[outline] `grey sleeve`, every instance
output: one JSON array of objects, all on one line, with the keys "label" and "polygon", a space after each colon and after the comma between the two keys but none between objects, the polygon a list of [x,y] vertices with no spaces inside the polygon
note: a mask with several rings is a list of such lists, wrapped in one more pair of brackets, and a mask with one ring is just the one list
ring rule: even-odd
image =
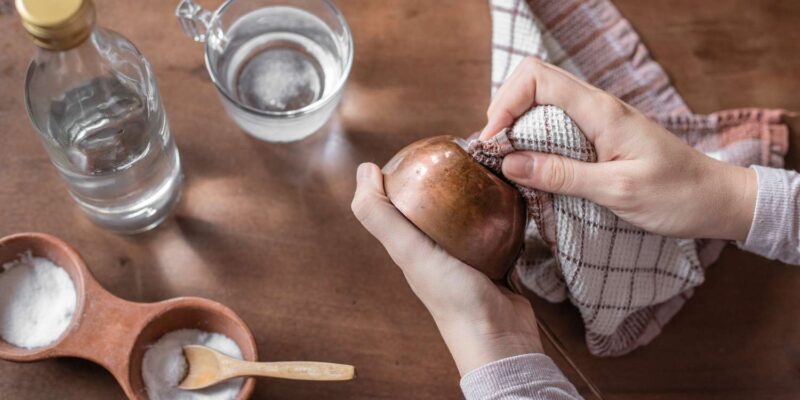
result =
[{"label": "grey sleeve", "polygon": [[776,259],[789,264],[800,265],[800,174],[794,171],[756,166],[752,166],[757,173],[758,189],[755,210],[752,224],[746,240],[738,243],[740,248],[760,255],[770,259]]},{"label": "grey sleeve", "polygon": [[460,383],[461,388],[466,400],[569,400],[582,399],[573,385],[568,381],[555,364],[547,355],[532,353],[503,359],[483,366],[464,375]]}]

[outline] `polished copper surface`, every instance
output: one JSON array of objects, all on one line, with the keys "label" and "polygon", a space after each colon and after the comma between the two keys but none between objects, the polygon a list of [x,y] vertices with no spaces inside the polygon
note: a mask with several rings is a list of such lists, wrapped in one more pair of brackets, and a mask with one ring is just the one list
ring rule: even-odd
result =
[{"label": "polished copper surface", "polygon": [[525,223],[525,209],[520,193],[472,158],[463,148],[463,141],[452,136],[439,136],[417,141],[402,149],[383,167],[385,191],[389,199],[410,221],[448,252],[465,263],[481,271],[494,280],[502,279],[519,254],[522,246]]}]

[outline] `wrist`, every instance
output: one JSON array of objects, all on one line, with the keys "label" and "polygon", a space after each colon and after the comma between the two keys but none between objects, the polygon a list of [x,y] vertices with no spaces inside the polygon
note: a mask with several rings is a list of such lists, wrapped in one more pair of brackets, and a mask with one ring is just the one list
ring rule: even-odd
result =
[{"label": "wrist", "polygon": [[491,324],[470,322],[451,322],[446,325],[437,324],[444,340],[452,355],[461,376],[486,364],[513,356],[532,353],[543,353],[542,345],[534,321],[532,329],[523,329],[511,331],[494,329]]},{"label": "wrist", "polygon": [[721,239],[742,241],[746,239],[752,224],[757,194],[757,177],[754,169],[737,166],[715,160],[718,172],[715,176],[713,184],[718,188],[718,195],[713,204],[709,204],[709,210],[719,210],[714,213],[717,217],[709,227],[710,231],[708,237]]}]

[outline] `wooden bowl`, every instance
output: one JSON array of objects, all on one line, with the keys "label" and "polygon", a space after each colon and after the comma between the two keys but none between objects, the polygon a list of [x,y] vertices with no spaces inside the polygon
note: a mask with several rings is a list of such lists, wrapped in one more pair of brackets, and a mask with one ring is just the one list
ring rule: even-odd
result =
[{"label": "wooden bowl", "polygon": [[[97,363],[107,369],[115,378],[130,399],[147,400],[141,372],[142,359],[147,347],[169,332],[180,329],[196,329],[224,334],[233,340],[241,350],[244,360],[256,361],[258,357],[255,340],[247,325],[230,309],[219,303],[202,298],[184,297],[156,303],[137,303],[124,300],[114,296],[101,287],[92,275],[81,257],[72,247],[55,237],[40,233],[22,233],[0,238],[0,264],[16,259],[24,252],[30,250],[33,255],[48,258],[67,272],[71,278],[77,291],[77,303],[73,320],[63,335],[51,345],[30,350],[16,347],[0,339],[0,358],[18,362],[29,362],[58,357],[77,357]],[[255,379],[247,378],[236,400],[248,399],[254,390]]]},{"label": "wooden bowl", "polygon": [[518,257],[523,245],[526,211],[521,195],[518,191],[475,160],[465,151],[462,140],[451,136],[438,136],[414,142],[397,153],[383,168],[385,194],[399,211],[421,230],[450,254],[465,263],[481,271],[493,280],[501,280]]}]

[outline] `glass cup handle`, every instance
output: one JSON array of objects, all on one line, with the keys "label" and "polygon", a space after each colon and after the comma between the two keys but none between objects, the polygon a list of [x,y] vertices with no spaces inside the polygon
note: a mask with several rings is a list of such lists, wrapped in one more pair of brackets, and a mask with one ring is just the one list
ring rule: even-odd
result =
[{"label": "glass cup handle", "polygon": [[205,42],[207,38],[211,23],[212,13],[191,0],[181,0],[178,5],[175,13],[180,25],[182,31],[196,42]]}]

